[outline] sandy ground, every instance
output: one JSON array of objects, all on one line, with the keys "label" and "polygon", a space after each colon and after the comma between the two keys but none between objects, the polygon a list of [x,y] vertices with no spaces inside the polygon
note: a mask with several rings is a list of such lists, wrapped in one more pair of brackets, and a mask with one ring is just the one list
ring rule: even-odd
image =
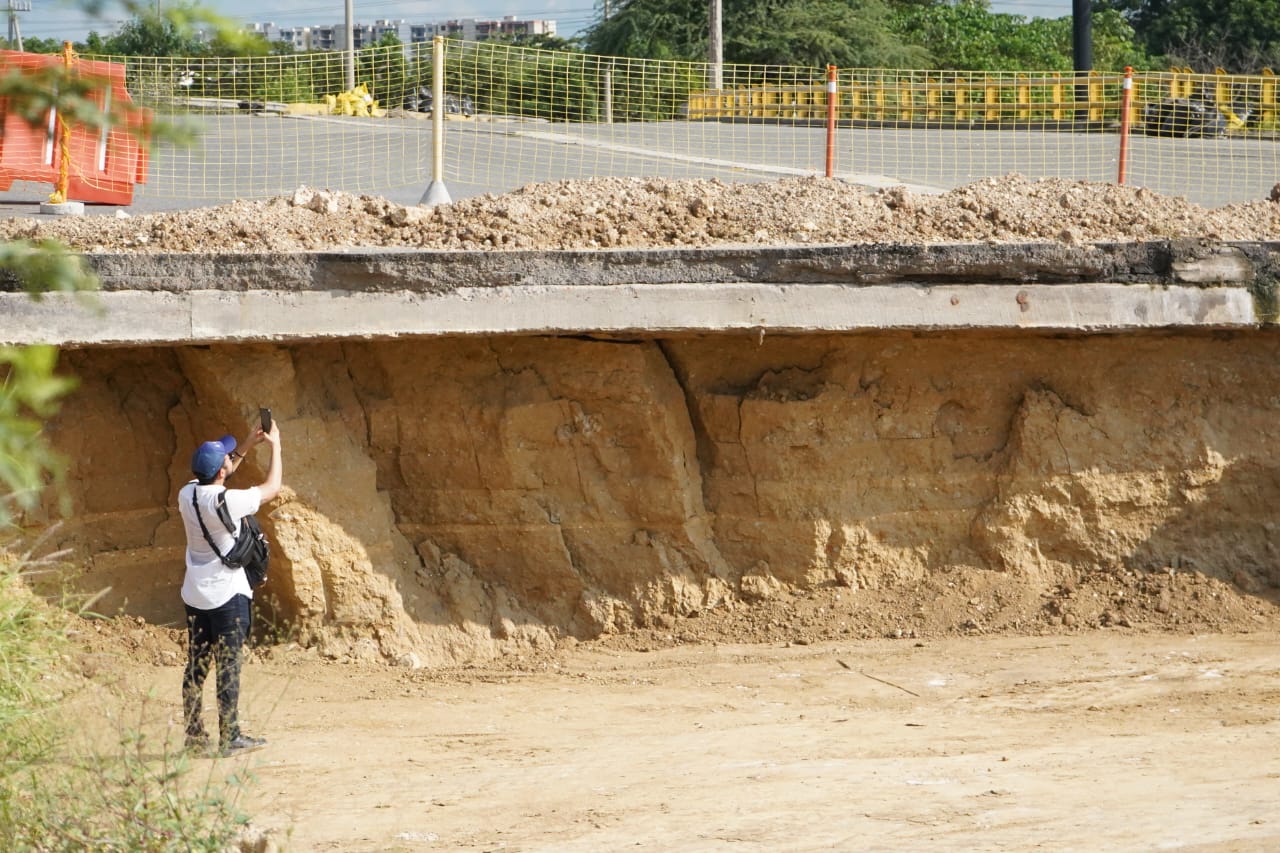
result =
[{"label": "sandy ground", "polygon": [[[1278,634],[1133,634],[1098,631],[1073,636],[874,640],[806,645],[692,645],[645,653],[585,645],[527,667],[438,671],[327,663],[301,652],[278,651],[247,664],[243,707],[247,729],[270,739],[266,749],[231,759],[199,759],[215,773],[252,771],[247,801],[254,827],[289,850],[408,851],[1164,850],[1262,851],[1280,849],[1280,712]],[[172,719],[179,716],[179,666],[134,663],[137,675]]]}]

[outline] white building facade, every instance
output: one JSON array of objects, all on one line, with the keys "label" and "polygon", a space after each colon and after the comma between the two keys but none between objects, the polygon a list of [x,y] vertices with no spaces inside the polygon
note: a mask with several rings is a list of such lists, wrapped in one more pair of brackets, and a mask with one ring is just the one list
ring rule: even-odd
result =
[{"label": "white building facade", "polygon": [[[470,41],[483,41],[495,38],[534,35],[554,36],[556,32],[556,21],[540,19],[521,20],[513,16],[506,16],[500,20],[458,19],[432,23],[412,24],[402,20],[377,20],[372,24],[353,24],[353,45],[357,49],[378,43],[385,35],[392,34],[405,46],[431,42],[436,35]],[[321,50],[343,50],[346,44],[346,24],[283,27],[269,22],[252,24],[247,27],[249,31],[262,34],[269,42],[287,41],[297,51]]]}]

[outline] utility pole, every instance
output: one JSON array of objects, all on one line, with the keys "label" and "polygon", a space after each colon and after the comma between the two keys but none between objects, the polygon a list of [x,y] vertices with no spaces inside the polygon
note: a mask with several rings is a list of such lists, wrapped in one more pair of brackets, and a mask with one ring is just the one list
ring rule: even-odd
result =
[{"label": "utility pole", "polygon": [[354,36],[354,19],[353,0],[345,0],[345,87],[348,92],[355,88],[355,59]]},{"label": "utility pole", "polygon": [[709,0],[709,53],[710,73],[709,88],[717,91],[723,89],[723,53],[722,30],[722,0]]},{"label": "utility pole", "polygon": [[20,24],[17,12],[30,12],[32,8],[30,0],[8,0],[8,42],[11,48],[20,52],[24,50]]},{"label": "utility pole", "polygon": [[[1089,86],[1086,78],[1093,66],[1092,49],[1091,14],[1091,0],[1073,0],[1073,64],[1076,77],[1075,96],[1077,103],[1087,103],[1089,99]],[[1077,109],[1076,120],[1088,122],[1089,117],[1089,108]]]}]

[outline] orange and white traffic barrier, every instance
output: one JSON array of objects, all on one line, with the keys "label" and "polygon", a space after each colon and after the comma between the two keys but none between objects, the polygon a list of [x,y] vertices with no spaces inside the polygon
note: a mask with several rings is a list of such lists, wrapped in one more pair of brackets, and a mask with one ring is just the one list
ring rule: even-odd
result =
[{"label": "orange and white traffic barrier", "polygon": [[39,126],[33,126],[11,109],[7,99],[0,99],[0,190],[8,190],[15,180],[53,183],[55,188],[49,200],[57,204],[71,200],[121,205],[131,204],[135,185],[146,182],[148,159],[144,138],[151,114],[134,106],[125,86],[125,65],[117,63],[77,60],[68,42],[62,55],[33,54],[15,51],[0,51],[0,74],[28,72],[65,64],[74,74],[102,81],[92,96],[103,114],[114,121],[104,129],[71,125],[52,107]]}]

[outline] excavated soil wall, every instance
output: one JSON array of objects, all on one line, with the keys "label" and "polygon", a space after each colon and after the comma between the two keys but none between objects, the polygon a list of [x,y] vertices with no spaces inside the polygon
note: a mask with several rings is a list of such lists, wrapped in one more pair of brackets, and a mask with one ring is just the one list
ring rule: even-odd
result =
[{"label": "excavated soil wall", "polygon": [[[1267,328],[1098,335],[1008,331],[769,336],[733,334],[619,340],[530,336],[75,349],[64,352],[61,367],[81,380],[48,432],[70,463],[71,519],[54,533],[83,570],[74,582],[86,592],[109,588],[96,609],[180,625],[183,531],[174,503],[196,442],[231,431],[243,437],[260,404],[270,404],[282,428],[286,490],[261,516],[274,550],[272,578],[260,600],[261,625],[335,656],[422,662],[462,662],[749,607],[798,590],[839,589],[849,610],[899,592],[920,630],[1016,629],[1062,624],[1061,596],[1089,576],[1168,577],[1187,572],[1216,582],[1195,595],[1237,594],[1260,612],[1274,613],[1280,574],[1274,507],[1280,503],[1280,332]],[[249,485],[264,474],[265,449],[242,465],[231,485]],[[1171,605],[1157,584],[1150,586],[1152,612],[1168,613]]]}]

